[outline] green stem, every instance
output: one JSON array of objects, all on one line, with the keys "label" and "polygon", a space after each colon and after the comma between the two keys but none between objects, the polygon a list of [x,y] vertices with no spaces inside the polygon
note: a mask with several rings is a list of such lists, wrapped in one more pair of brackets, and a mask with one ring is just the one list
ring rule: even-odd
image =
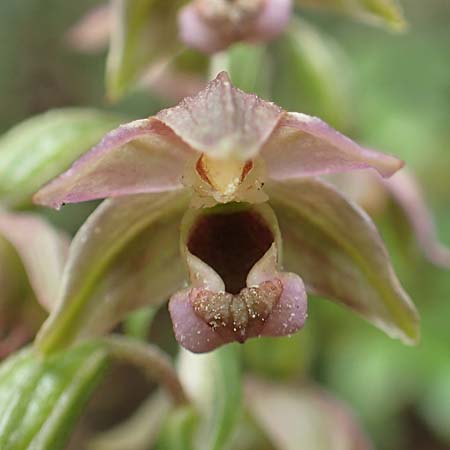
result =
[{"label": "green stem", "polygon": [[165,388],[176,405],[181,405],[188,404],[189,400],[168,355],[163,352],[157,347],[153,345],[120,335],[111,335],[101,339],[108,347],[113,357],[136,366],[144,371],[144,372],[151,380],[156,381]]},{"label": "green stem", "polygon": [[224,51],[223,52],[217,53],[210,58],[209,69],[209,79],[215,78],[218,73],[224,71],[230,72],[230,58],[228,52]]}]

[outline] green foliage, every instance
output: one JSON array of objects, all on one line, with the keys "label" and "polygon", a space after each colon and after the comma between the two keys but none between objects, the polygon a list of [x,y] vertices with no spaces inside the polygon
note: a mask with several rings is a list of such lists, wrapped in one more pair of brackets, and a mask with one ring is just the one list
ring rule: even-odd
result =
[{"label": "green foliage", "polygon": [[215,76],[219,71],[223,70],[227,71],[233,84],[244,91],[254,93],[264,98],[270,97],[270,81],[272,77],[272,67],[269,53],[265,46],[259,46],[242,43],[238,43],[231,47],[227,52],[221,53],[213,57],[212,61],[211,76]]},{"label": "green foliage", "polygon": [[196,355],[186,351],[182,351],[179,367],[180,377],[184,385],[198,407],[200,417],[199,430],[195,437],[194,449],[211,450],[219,450],[226,449],[233,437],[242,413],[242,379],[240,359],[240,348],[235,344],[230,344],[207,354]]},{"label": "green foliage", "polygon": [[45,359],[31,349],[26,349],[6,360],[0,367],[0,449],[5,450],[57,450],[63,448],[67,438],[93,389],[102,378],[108,366],[107,353],[101,344],[91,342]]},{"label": "green foliage", "polygon": [[21,307],[24,299],[32,295],[32,290],[22,263],[19,256],[12,245],[0,234],[0,258],[2,270],[0,272],[0,313],[6,323],[11,315],[13,318],[17,313],[17,309]]},{"label": "green foliage", "polygon": [[124,322],[124,330],[126,335],[133,337],[137,339],[146,340],[148,336],[152,322],[157,312],[157,309],[153,307],[146,307],[133,312],[129,314]]},{"label": "green foliage", "polygon": [[31,202],[31,197],[42,185],[68,168],[71,163],[99,141],[106,132],[118,125],[120,121],[118,117],[113,114],[91,109],[77,108],[53,110],[31,118],[15,126],[0,138],[0,203],[12,206],[29,206]]},{"label": "green foliage", "polygon": [[328,122],[340,130],[347,130],[354,126],[352,88],[351,61],[336,40],[302,19],[295,19],[291,25],[289,31],[271,45],[271,53],[273,57],[273,93],[272,97],[274,101],[290,111],[300,111],[317,116]]},{"label": "green foliage", "polygon": [[116,24],[111,40],[106,77],[107,94],[110,99],[117,100],[138,81],[143,72],[149,65],[159,63],[166,63],[168,58],[175,55],[182,47],[177,38],[176,12],[185,0],[179,0],[167,2],[166,0],[119,0],[114,3],[114,11]]},{"label": "green foliage", "polygon": [[240,364],[240,353],[236,345],[229,345],[220,349],[216,350],[214,357],[214,366],[212,367],[214,380],[214,392],[209,413],[212,418],[212,422],[211,433],[208,433],[209,439],[207,439],[208,444],[203,448],[214,450],[223,450],[231,438],[236,425],[241,413],[242,395]]},{"label": "green foliage", "polygon": [[305,326],[300,333],[287,337],[282,337],[272,338],[264,337],[259,339],[249,340],[244,347],[244,352],[246,365],[248,370],[279,380],[287,380],[307,375],[311,369],[312,361],[314,353],[314,337],[312,334],[312,324],[308,320]]},{"label": "green foliage", "polygon": [[178,408],[169,413],[168,417],[167,417],[155,447],[155,450],[164,450],[168,449],[175,450],[195,450],[193,443],[194,434],[198,420],[197,412],[190,406]]},{"label": "green foliage", "polygon": [[297,0],[298,6],[309,6],[321,8],[326,8],[350,16],[354,18],[373,25],[377,25],[386,27],[394,31],[403,31],[406,25],[401,6],[397,0]]}]

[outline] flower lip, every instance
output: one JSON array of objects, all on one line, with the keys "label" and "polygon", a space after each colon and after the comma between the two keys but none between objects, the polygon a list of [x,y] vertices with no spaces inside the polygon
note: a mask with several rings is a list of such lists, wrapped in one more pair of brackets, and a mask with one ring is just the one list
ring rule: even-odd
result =
[{"label": "flower lip", "polygon": [[249,337],[259,335],[275,306],[279,301],[283,292],[283,284],[278,278],[264,282],[257,286],[244,288],[238,294],[234,295],[227,292],[215,292],[199,289],[190,290],[189,300],[196,315],[205,322],[216,332],[226,340],[235,340],[242,343]]},{"label": "flower lip", "polygon": [[206,352],[232,341],[244,342],[248,339],[259,336],[282,336],[292,334],[302,327],[306,319],[306,294],[302,280],[296,274],[280,272],[281,238],[276,217],[268,204],[238,204],[234,203],[201,210],[192,210],[185,214],[181,228],[181,249],[187,263],[191,282],[189,287],[174,294],[170,299],[169,308],[177,341],[186,348],[194,352]]},{"label": "flower lip", "polygon": [[251,338],[261,336],[285,336],[296,332],[303,326],[307,316],[306,292],[302,280],[296,274],[278,272],[278,253],[277,244],[273,243],[270,248],[251,270],[247,277],[247,286],[236,295],[224,291],[220,278],[209,268],[213,273],[208,273],[208,266],[194,256],[194,273],[201,272],[199,279],[193,279],[193,287],[182,290],[172,296],[169,303],[169,308],[177,341],[188,350],[198,353],[210,351],[224,344],[235,341],[242,343]]},{"label": "flower lip", "polygon": [[275,240],[274,234],[268,225],[261,216],[255,210],[232,204],[225,207],[217,207],[212,209],[217,211],[212,213],[201,214],[189,232],[186,249],[217,272],[224,282],[226,292],[237,295],[246,285],[247,276],[252,268],[264,255]]}]

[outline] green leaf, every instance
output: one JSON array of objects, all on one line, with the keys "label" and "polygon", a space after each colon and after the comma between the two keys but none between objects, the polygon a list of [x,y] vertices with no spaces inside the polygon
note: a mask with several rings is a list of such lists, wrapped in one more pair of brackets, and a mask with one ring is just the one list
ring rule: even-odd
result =
[{"label": "green leaf", "polygon": [[23,302],[26,297],[28,297],[31,290],[24,268],[19,256],[9,241],[0,235],[0,315],[3,328],[9,321],[10,316],[14,316],[14,309],[18,308]]},{"label": "green leaf", "polygon": [[26,349],[7,360],[0,367],[0,449],[5,450],[58,450],[63,448],[69,434],[93,390],[102,378],[109,364],[108,356],[102,345],[94,342],[88,342],[64,353],[60,353],[44,360],[30,349]]},{"label": "green leaf", "polygon": [[0,138],[0,202],[7,205],[16,206],[26,206],[30,204],[32,195],[45,183],[68,168],[73,161],[99,141],[104,134],[109,130],[116,127],[120,121],[116,115],[91,109],[75,108],[53,110],[31,118],[14,127]]},{"label": "green leaf", "polygon": [[304,20],[297,19],[292,22],[288,32],[272,44],[271,48],[274,61],[274,69],[273,98],[276,103],[291,111],[299,111],[319,117],[341,130],[349,129],[354,121],[353,112],[351,77],[352,67],[343,50],[336,41],[323,32]]},{"label": "green leaf", "polygon": [[187,193],[174,192],[161,194],[142,194],[120,197],[104,201],[87,220],[73,239],[63,277],[62,287],[58,303],[37,338],[37,346],[46,353],[64,348],[81,337],[96,335],[110,329],[131,311],[147,305],[158,305],[183,285],[186,274],[179,252],[178,230],[181,219],[188,202]]},{"label": "green leaf", "polygon": [[114,24],[107,64],[106,81],[108,97],[113,100],[119,99],[139,78],[150,64],[164,62],[174,56],[182,47],[178,39],[177,23],[176,19],[178,10],[185,0],[115,0],[113,4]]},{"label": "green leaf", "polygon": [[201,416],[201,421],[197,438],[197,448],[205,450],[220,450],[226,448],[232,438],[242,413],[242,383],[240,361],[240,350],[237,344],[231,344],[207,354],[195,354],[182,350],[179,368],[180,378],[186,389],[198,406]]},{"label": "green leaf", "polygon": [[359,17],[363,20],[365,20],[369,23],[380,24],[385,24],[397,31],[401,31],[405,29],[407,24],[404,18],[400,2],[396,0],[359,0],[359,7],[356,12],[355,16]]},{"label": "green leaf", "polygon": [[307,6],[330,9],[340,13],[348,15],[357,19],[373,25],[385,26],[395,31],[403,31],[407,26],[400,3],[396,0],[297,0],[298,6]]},{"label": "green leaf", "polygon": [[271,204],[277,214],[283,239],[284,249],[283,261],[286,269],[300,275],[304,281],[308,291],[334,300],[350,308],[358,313],[391,336],[402,339],[405,343],[414,344],[419,340],[419,317],[416,309],[397,279],[388,254],[375,226],[367,214],[356,205],[350,202],[331,186],[313,178],[306,178],[301,181],[283,182],[273,183],[268,191]]},{"label": "green leaf", "polygon": [[[271,338],[272,337],[264,337],[247,341],[243,349],[245,357],[246,367],[253,372],[256,372],[266,376],[284,380],[298,377],[308,373],[310,371],[314,350],[314,339],[311,333],[311,324],[308,320],[308,326],[292,336]],[[270,358],[266,357],[270,353]]]},{"label": "green leaf", "polygon": [[147,307],[134,311],[128,315],[123,325],[125,334],[131,337],[141,340],[147,340],[152,322],[157,312],[157,308],[153,307]]},{"label": "green leaf", "polygon": [[168,449],[173,450],[194,450],[193,441],[194,432],[195,432],[198,419],[196,410],[191,405],[177,408],[169,413],[157,442],[156,446],[156,450],[164,450]]}]

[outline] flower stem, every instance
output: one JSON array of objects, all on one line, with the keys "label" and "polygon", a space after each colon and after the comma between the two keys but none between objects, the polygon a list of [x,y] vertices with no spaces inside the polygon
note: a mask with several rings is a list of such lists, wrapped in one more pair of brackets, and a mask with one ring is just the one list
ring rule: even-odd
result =
[{"label": "flower stem", "polygon": [[156,381],[164,387],[169,394],[176,405],[188,404],[189,400],[174,368],[167,354],[166,354],[157,347],[153,345],[120,335],[111,335],[101,339],[109,348],[113,357],[141,368],[150,379]]}]

